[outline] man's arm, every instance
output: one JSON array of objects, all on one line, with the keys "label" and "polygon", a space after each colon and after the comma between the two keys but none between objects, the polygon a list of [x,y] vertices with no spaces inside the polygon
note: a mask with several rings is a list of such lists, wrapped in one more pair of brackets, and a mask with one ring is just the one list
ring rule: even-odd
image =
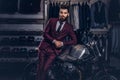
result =
[{"label": "man's arm", "polygon": [[63,45],[73,45],[77,44],[77,39],[72,27],[72,25],[69,29],[69,35],[71,38],[71,40],[67,41],[63,41]]},{"label": "man's arm", "polygon": [[51,31],[51,18],[47,23],[46,27],[44,31],[43,37],[51,42],[53,42],[54,38],[48,33]]}]

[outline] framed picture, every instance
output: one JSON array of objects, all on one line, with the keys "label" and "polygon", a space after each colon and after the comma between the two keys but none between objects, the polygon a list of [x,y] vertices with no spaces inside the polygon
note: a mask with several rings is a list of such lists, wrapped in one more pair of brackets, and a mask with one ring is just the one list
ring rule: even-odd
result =
[{"label": "framed picture", "polygon": [[20,19],[18,18],[23,19],[44,19],[44,10],[45,12],[44,8],[45,4],[44,0],[0,0],[0,18],[13,18],[11,19],[15,18],[15,19],[17,18]]}]

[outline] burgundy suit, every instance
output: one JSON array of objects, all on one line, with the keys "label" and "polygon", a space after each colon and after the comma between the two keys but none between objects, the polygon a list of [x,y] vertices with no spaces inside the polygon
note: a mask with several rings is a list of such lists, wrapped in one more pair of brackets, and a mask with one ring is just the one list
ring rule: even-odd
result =
[{"label": "burgundy suit", "polygon": [[[77,41],[75,33],[74,33],[72,25],[71,25],[67,22],[65,23],[63,29],[59,32],[56,31],[56,27],[57,21],[60,19],[56,18],[51,18],[48,22],[46,26],[46,29],[45,29],[43,37],[44,37],[43,41],[40,43],[39,48],[39,60],[37,76],[37,80],[45,80],[45,76],[46,72],[48,69],[53,60],[55,59],[56,55],[59,55],[61,51],[61,49],[56,48],[54,44],[53,43],[54,38],[56,40],[62,41],[64,46],[69,45],[73,45],[77,43]],[[68,36],[70,36],[71,39],[68,41],[67,42],[65,38]]]}]

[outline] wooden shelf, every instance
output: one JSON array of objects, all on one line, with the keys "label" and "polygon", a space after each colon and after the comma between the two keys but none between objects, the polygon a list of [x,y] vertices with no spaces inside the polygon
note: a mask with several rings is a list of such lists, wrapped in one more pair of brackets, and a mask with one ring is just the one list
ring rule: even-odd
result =
[{"label": "wooden shelf", "polygon": [[44,18],[43,13],[33,14],[22,14],[17,13],[13,14],[0,14],[0,18],[9,18],[18,19],[16,18],[23,19],[43,19]]}]

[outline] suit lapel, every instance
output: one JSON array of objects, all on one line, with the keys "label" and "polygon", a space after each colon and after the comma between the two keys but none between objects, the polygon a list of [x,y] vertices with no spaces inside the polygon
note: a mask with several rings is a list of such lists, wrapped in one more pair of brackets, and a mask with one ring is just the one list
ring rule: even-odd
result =
[{"label": "suit lapel", "polygon": [[53,24],[53,28],[56,33],[57,21],[60,19],[56,19],[55,23]]},{"label": "suit lapel", "polygon": [[[57,21],[59,20],[58,17],[53,25],[54,30],[56,33]],[[61,31],[59,32],[63,32],[67,27],[67,23],[66,21]]]}]

